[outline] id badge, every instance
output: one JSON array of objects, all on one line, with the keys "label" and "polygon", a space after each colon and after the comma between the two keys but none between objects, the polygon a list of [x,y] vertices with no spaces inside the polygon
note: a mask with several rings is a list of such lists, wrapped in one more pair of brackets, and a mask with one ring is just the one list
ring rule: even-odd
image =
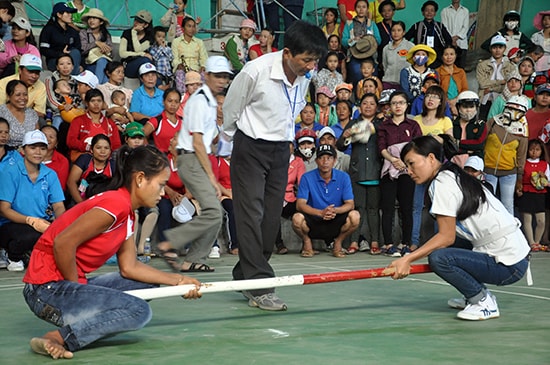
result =
[{"label": "id badge", "polygon": [[427,36],[427,44],[428,46],[433,48],[434,46],[434,36]]}]

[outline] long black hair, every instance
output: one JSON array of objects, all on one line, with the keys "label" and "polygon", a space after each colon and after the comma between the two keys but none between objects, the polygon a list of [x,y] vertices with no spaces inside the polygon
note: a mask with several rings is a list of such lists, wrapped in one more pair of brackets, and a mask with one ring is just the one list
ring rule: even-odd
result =
[{"label": "long black hair", "polygon": [[135,173],[139,172],[143,172],[146,179],[152,178],[160,173],[170,165],[165,154],[152,145],[140,146],[133,149],[127,145],[124,145],[117,150],[117,158],[115,164],[116,167],[108,190],[115,190],[121,187],[125,187],[129,190]]},{"label": "long black hair", "polygon": [[451,171],[457,178],[457,182],[463,194],[463,199],[456,216],[456,220],[463,220],[476,213],[481,203],[485,203],[487,198],[481,182],[467,173],[461,168],[449,160],[456,155],[458,150],[450,135],[440,133],[439,137],[443,139],[443,144],[431,135],[422,136],[414,139],[405,145],[401,152],[401,159],[404,161],[407,154],[411,151],[426,157],[431,153],[443,164],[434,178],[434,181],[442,171]]}]

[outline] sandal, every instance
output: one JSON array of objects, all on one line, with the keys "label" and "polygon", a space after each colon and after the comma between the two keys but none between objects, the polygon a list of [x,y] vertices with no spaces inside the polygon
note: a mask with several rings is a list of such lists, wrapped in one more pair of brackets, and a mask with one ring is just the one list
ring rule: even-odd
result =
[{"label": "sandal", "polygon": [[538,252],[542,250],[542,246],[538,243],[535,243],[531,245],[531,251],[534,252]]},{"label": "sandal", "polygon": [[279,255],[283,255],[288,253],[288,248],[284,246],[283,246],[279,248],[278,247],[276,253]]},{"label": "sandal", "polygon": [[168,266],[169,266],[171,270],[175,272],[179,272],[181,268],[181,264],[178,259],[177,249],[171,248],[173,249],[163,250],[159,250],[160,254],[160,256]]},{"label": "sandal", "polygon": [[332,253],[333,256],[337,258],[344,258],[347,256],[340,250],[333,250]]},{"label": "sandal", "polygon": [[214,272],[215,270],[216,269],[212,268],[206,264],[196,263],[191,263],[190,267],[186,270],[181,268],[180,267],[179,272],[187,273],[190,272]]},{"label": "sandal", "polygon": [[353,246],[351,246],[347,248],[345,252],[346,254],[351,255],[355,254],[358,250],[358,248]]},{"label": "sandal", "polygon": [[381,253],[381,251],[379,247],[371,247],[370,250],[370,254],[373,255],[380,255]]},{"label": "sandal", "polygon": [[302,250],[300,256],[304,258],[310,258],[314,256],[315,254],[313,250]]}]

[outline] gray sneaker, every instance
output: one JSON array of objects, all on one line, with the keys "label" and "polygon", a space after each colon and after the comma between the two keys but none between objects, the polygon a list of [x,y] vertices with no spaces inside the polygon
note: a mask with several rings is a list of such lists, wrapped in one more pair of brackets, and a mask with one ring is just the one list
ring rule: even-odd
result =
[{"label": "gray sneaker", "polygon": [[360,252],[364,252],[370,250],[370,247],[369,243],[365,240],[361,240],[359,244],[359,250]]},{"label": "gray sneaker", "polygon": [[274,293],[269,293],[258,296],[253,296],[250,292],[242,290],[242,293],[245,298],[249,299],[248,305],[252,307],[257,307],[263,310],[274,311],[287,311],[287,305]]}]

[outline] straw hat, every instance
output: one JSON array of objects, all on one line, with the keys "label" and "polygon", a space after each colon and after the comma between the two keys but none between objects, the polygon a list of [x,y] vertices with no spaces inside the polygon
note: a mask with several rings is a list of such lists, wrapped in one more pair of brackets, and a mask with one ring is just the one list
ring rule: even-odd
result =
[{"label": "straw hat", "polygon": [[83,22],[87,22],[88,18],[91,17],[101,19],[104,23],[106,27],[110,24],[110,20],[106,18],[103,12],[99,9],[95,8],[91,8],[88,12],[81,16],[83,17],[81,18]]},{"label": "straw hat", "polygon": [[360,59],[365,59],[372,56],[376,53],[377,49],[377,43],[375,38],[371,35],[365,35],[364,37],[359,39],[350,49],[351,53],[355,58]]},{"label": "straw hat", "polygon": [[428,60],[427,65],[431,64],[435,61],[437,57],[436,53],[434,49],[426,45],[420,44],[414,46],[409,50],[407,54],[406,59],[410,64],[414,64],[413,58],[415,53],[418,51],[424,51],[426,52],[428,56]]}]

